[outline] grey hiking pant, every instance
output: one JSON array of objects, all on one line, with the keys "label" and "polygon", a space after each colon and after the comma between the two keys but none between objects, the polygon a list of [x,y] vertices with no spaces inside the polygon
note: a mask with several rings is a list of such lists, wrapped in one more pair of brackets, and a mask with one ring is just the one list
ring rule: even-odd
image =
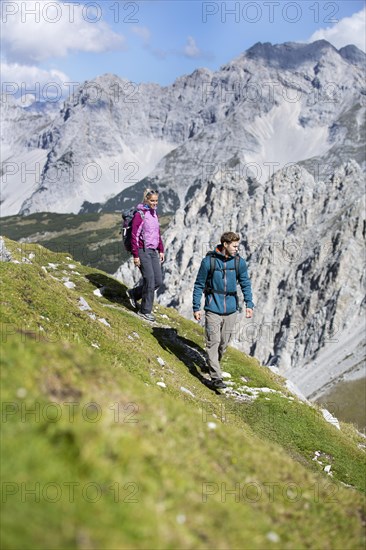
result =
[{"label": "grey hiking pant", "polygon": [[227,348],[235,327],[237,312],[227,315],[220,315],[209,311],[205,311],[205,324],[206,350],[208,358],[208,363],[209,371],[212,380],[222,379],[222,373],[219,361],[220,362]]},{"label": "grey hiking pant", "polygon": [[143,279],[143,284],[134,288],[132,293],[136,301],[142,299],[140,311],[145,314],[153,312],[152,311],[155,290],[162,284],[162,274],[160,258],[158,251],[155,249],[139,249],[139,257],[141,264],[140,268]]}]

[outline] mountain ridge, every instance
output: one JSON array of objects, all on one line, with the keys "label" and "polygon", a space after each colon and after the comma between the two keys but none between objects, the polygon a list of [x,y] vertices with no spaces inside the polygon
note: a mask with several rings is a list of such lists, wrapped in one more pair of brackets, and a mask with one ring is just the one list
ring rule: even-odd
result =
[{"label": "mountain ridge", "polygon": [[[362,52],[355,47],[337,50],[324,40],[311,44],[288,43],[281,45],[257,44],[215,72],[197,68],[193,73],[177,78],[172,85],[163,87],[155,84],[135,84],[110,74],[86,82],[80,86],[61,108],[58,117],[44,120],[49,130],[42,132],[31,126],[26,148],[39,151],[39,181],[35,182],[27,172],[31,168],[29,159],[23,174],[19,170],[13,175],[11,169],[3,181],[2,210],[5,215],[50,210],[61,212],[77,212],[84,202],[103,202],[122,188],[130,187],[145,177],[162,179],[162,172],[153,168],[160,162],[164,171],[168,168],[167,160],[161,162],[175,148],[183,147],[203,131],[218,123],[224,123],[231,111],[246,124],[268,112],[280,101],[294,105],[290,90],[297,91],[302,98],[312,99],[315,105],[302,106],[309,112],[308,121],[321,115],[323,127],[336,110],[338,99],[343,101],[342,95],[358,93],[362,86],[360,69],[354,61],[362,58]],[[181,182],[174,183],[174,174],[169,168],[160,184],[167,192],[167,202],[172,204],[168,196],[168,180],[173,191],[182,202]],[[228,142],[225,146],[236,150],[257,148],[261,141],[248,135],[242,145]],[[291,78],[272,73],[271,58],[279,59]],[[20,188],[20,177],[25,178],[28,197],[24,194],[13,201],[11,188]],[[290,71],[297,58],[297,64],[305,69],[301,78]],[[21,149],[6,160],[17,164],[27,150],[21,153]],[[14,130],[14,124],[3,135],[2,144],[3,148]],[[214,139],[221,145],[216,132],[206,132],[207,144]],[[348,87],[340,86],[340,69],[349,82]],[[188,187],[192,185],[201,171],[194,169]],[[259,162],[249,155],[249,159],[240,159],[244,163]],[[326,101],[330,102],[327,111],[320,108]],[[268,158],[268,162],[275,162],[277,158]],[[231,132],[223,126],[222,132]],[[324,72],[323,84],[319,79]],[[260,53],[262,61],[258,67]]]}]

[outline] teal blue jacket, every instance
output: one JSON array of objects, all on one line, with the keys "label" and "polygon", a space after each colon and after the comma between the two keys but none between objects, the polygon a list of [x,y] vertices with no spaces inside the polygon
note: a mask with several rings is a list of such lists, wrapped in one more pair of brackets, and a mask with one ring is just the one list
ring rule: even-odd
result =
[{"label": "teal blue jacket", "polygon": [[[212,284],[213,292],[206,293],[204,309],[222,315],[227,315],[235,312],[238,308],[238,300],[234,294],[237,290],[237,284],[238,282],[242,291],[247,308],[253,308],[252,293],[251,284],[245,260],[241,256],[239,262],[239,270],[238,281],[236,276],[235,261],[235,257],[227,257],[221,252],[222,248],[220,244],[212,253],[215,258],[215,268],[212,279]],[[210,271],[210,256],[206,256],[202,261],[195,281],[193,293],[193,312],[201,310],[201,303],[202,295],[205,290]],[[221,292],[215,294],[215,290]]]}]

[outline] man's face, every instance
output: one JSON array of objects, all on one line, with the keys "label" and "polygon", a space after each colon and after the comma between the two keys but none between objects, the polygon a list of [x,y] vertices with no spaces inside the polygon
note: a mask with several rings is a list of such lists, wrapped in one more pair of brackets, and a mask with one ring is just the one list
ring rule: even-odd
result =
[{"label": "man's face", "polygon": [[234,241],[230,243],[223,243],[224,250],[228,256],[234,256],[238,253],[239,245],[239,241]]}]

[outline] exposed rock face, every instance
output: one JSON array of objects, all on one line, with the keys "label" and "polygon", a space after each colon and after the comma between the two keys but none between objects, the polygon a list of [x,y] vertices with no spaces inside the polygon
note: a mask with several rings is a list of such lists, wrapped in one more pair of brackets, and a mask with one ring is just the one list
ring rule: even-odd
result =
[{"label": "exposed rock face", "polygon": [[13,259],[12,258],[10,251],[6,249],[5,243],[3,237],[0,236],[0,262],[9,262]]},{"label": "exposed rock face", "polygon": [[[309,45],[285,44],[274,46],[267,44],[258,44],[222,68],[202,88],[201,99],[205,104],[206,121],[209,114],[212,120],[197,134],[164,157],[150,176],[161,191],[175,189],[183,207],[197,187],[213,179],[227,181],[233,174],[240,190],[243,180],[250,178],[254,186],[258,182],[263,184],[280,168],[288,164],[312,158],[318,159],[318,163],[311,163],[308,169],[318,180],[333,172],[336,167],[352,158],[364,166],[365,126],[365,97],[364,74],[365,54],[357,50],[361,56],[350,55],[352,62],[324,40]],[[330,166],[324,165],[325,154],[329,162]],[[169,197],[165,197],[163,192],[163,198],[170,205]]]},{"label": "exposed rock face", "polygon": [[[197,187],[223,172],[236,172],[239,180],[248,177],[263,183],[277,170],[290,162],[296,162],[323,155],[336,147],[357,147],[354,137],[364,114],[364,72],[365,54],[352,45],[338,50],[323,40],[310,44],[257,44],[216,72],[200,69],[179,78],[170,86],[164,87],[154,84],[137,85],[109,74],[85,83],[66,101],[55,118],[36,113],[38,127],[7,125],[7,110],[4,111],[5,122],[4,145],[15,139],[23,141],[23,149],[12,152],[8,160],[18,164],[25,163],[24,169],[8,175],[3,190],[3,215],[41,211],[78,212],[84,203],[102,203],[148,176],[161,189],[166,211],[185,205]],[[24,192],[21,201],[18,193],[15,201],[12,190],[21,188]],[[361,163],[361,149],[354,158]]]}]

